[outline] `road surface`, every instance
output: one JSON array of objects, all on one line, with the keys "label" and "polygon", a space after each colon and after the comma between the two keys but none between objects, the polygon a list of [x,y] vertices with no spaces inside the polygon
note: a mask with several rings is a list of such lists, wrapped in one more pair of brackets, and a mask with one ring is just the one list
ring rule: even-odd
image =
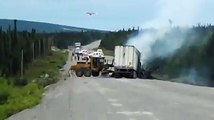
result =
[{"label": "road surface", "polygon": [[87,45],[83,46],[83,49],[94,49],[99,47],[101,43],[101,40],[96,40],[98,41],[95,41]]},{"label": "road surface", "polygon": [[[62,80],[48,88],[41,103],[35,107],[23,111],[10,117],[8,120],[214,120],[214,89],[212,88],[194,86],[176,83],[154,80],[126,79],[104,78],[100,77],[94,78],[95,77],[85,78],[78,78],[74,76],[68,77],[67,78],[66,72],[63,72]],[[67,70],[72,63],[71,63],[70,58],[64,68]],[[63,80],[65,76],[68,80]]]}]

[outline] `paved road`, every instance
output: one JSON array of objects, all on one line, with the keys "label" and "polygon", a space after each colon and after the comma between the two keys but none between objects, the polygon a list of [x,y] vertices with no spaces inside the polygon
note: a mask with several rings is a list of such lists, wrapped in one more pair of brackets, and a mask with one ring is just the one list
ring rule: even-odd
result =
[{"label": "paved road", "polygon": [[101,40],[96,40],[98,41],[95,41],[87,45],[83,46],[84,49],[94,49],[99,47],[101,43]]},{"label": "paved road", "polygon": [[138,80],[124,79],[102,78],[81,78],[71,77],[65,81],[61,81],[55,85],[51,86],[46,93],[43,100],[41,104],[31,109],[24,111],[13,116],[8,119],[11,120],[214,120],[214,113],[213,115],[214,107],[214,89],[210,88],[193,86],[181,84],[160,81],[154,80]]}]

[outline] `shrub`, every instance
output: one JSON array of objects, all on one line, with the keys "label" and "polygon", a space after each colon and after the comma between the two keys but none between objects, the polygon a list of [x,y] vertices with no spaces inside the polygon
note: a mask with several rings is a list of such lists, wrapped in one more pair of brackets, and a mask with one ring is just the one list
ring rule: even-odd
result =
[{"label": "shrub", "polygon": [[9,85],[5,84],[0,84],[0,104],[4,104],[6,101],[7,103],[8,97],[9,99],[11,87]]},{"label": "shrub", "polygon": [[27,79],[23,78],[24,79],[18,78],[16,79],[14,79],[13,84],[16,86],[23,86],[27,85],[28,81]]},{"label": "shrub", "polygon": [[2,120],[24,109],[28,108],[37,104],[38,104],[42,96],[43,88],[37,84],[35,83],[28,83],[26,86],[22,87],[13,87],[6,84],[0,84],[1,91],[4,90],[4,93],[8,93],[5,95],[7,95],[6,98],[7,100],[4,99],[5,103],[1,105],[0,106],[0,120]]},{"label": "shrub", "polygon": [[7,80],[3,78],[0,78],[0,104],[4,104],[6,101],[7,103],[7,101],[11,94],[12,87],[11,86],[7,84]]}]

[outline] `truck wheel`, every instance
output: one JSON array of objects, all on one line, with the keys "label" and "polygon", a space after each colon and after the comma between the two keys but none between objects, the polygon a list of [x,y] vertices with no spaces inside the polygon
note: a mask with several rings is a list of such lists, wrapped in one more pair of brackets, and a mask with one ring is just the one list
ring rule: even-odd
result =
[{"label": "truck wheel", "polygon": [[95,77],[99,76],[99,72],[93,71],[92,70],[92,75]]},{"label": "truck wheel", "polygon": [[77,77],[82,77],[83,75],[83,71],[81,69],[77,69],[75,72]]},{"label": "truck wheel", "polygon": [[91,75],[91,70],[89,69],[85,69],[84,76],[86,77],[90,77]]},{"label": "truck wheel", "polygon": [[116,78],[121,78],[121,77],[120,73],[115,73],[114,76]]}]

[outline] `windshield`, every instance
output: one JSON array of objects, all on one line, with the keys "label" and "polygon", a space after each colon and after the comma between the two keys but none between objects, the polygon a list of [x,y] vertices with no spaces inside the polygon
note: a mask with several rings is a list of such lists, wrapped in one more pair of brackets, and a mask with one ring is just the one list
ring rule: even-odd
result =
[{"label": "windshield", "polygon": [[93,58],[93,64],[95,68],[98,68],[103,66],[104,64],[104,59],[102,58]]}]

